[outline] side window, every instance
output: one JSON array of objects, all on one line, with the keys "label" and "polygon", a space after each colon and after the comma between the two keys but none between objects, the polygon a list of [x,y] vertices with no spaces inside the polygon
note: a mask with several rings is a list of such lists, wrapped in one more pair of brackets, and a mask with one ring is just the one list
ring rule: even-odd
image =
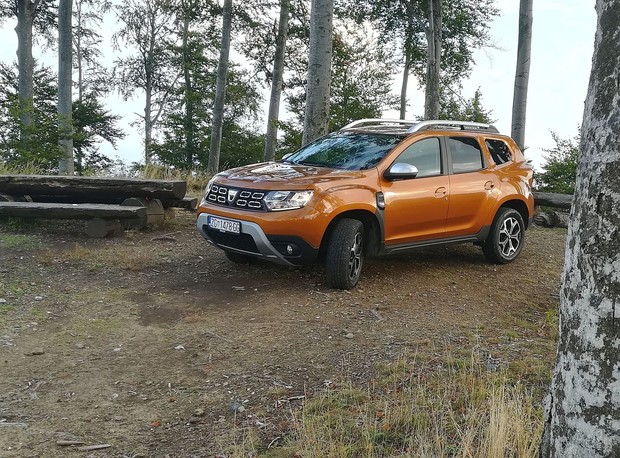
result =
[{"label": "side window", "polygon": [[503,141],[499,140],[487,139],[486,144],[494,162],[497,165],[499,165],[512,161],[512,153],[508,145]]},{"label": "side window", "polygon": [[481,170],[483,167],[481,147],[475,138],[467,137],[451,137],[448,139],[452,161],[453,173],[461,173]]},{"label": "side window", "polygon": [[395,162],[407,163],[415,166],[419,170],[417,177],[421,177],[437,175],[441,175],[441,163],[440,144],[438,138],[427,138],[414,143],[405,149],[396,160]]}]

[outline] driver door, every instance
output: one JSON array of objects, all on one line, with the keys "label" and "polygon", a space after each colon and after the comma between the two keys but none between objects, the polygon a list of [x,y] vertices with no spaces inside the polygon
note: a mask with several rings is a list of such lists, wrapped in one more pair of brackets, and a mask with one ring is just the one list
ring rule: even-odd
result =
[{"label": "driver door", "polygon": [[390,180],[383,178],[382,185],[385,202],[384,220],[385,236],[385,245],[392,245],[404,244],[444,237],[448,209],[450,184],[445,165],[444,143],[437,136],[419,140],[408,146],[393,162],[390,167],[397,163],[404,163],[413,165],[419,170],[415,178],[396,180]]}]

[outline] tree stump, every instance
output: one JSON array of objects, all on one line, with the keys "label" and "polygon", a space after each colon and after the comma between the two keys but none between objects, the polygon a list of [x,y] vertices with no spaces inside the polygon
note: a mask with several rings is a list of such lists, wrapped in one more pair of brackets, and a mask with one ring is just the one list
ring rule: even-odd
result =
[{"label": "tree stump", "polygon": [[89,220],[86,227],[86,233],[89,237],[94,238],[103,238],[109,236],[117,235],[121,233],[122,229],[120,220],[116,219],[110,219],[94,218]]}]

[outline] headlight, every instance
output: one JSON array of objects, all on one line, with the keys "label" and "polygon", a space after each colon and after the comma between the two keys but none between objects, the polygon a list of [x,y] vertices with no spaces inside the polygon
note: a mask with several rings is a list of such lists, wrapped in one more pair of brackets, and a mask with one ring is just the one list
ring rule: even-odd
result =
[{"label": "headlight", "polygon": [[213,184],[215,180],[215,176],[211,178],[207,184],[206,188],[205,188],[203,197],[201,203],[201,205],[207,202],[207,197]]},{"label": "headlight", "polygon": [[304,207],[313,195],[313,191],[271,191],[264,197],[264,201],[267,207],[270,211],[278,211],[296,209]]}]

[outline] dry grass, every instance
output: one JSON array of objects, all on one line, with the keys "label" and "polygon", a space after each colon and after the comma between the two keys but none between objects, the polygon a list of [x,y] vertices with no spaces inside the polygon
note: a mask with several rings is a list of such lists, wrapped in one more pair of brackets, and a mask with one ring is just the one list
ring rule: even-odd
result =
[{"label": "dry grass", "polygon": [[203,171],[181,170],[159,165],[150,164],[143,166],[140,172],[140,177],[147,179],[159,179],[182,180],[187,181],[187,191],[188,195],[197,196],[202,196],[204,190],[210,178],[211,177]]},{"label": "dry grass", "polygon": [[40,166],[35,163],[29,163],[22,165],[18,165],[14,166],[0,161],[0,175],[5,174],[13,174],[34,175],[43,174],[43,171]]},{"label": "dry grass", "polygon": [[[480,458],[537,457],[537,449],[542,430],[542,412],[534,395],[520,384],[510,383],[508,373],[489,371],[475,353],[470,360],[433,373],[417,361],[401,360],[378,369],[379,378],[365,388],[356,387],[349,382],[309,398],[300,411],[292,411],[291,432],[280,446],[264,451],[260,455],[274,458],[295,456],[312,457],[447,457]],[[242,457],[254,452],[255,437],[229,450],[232,456]]]}]

